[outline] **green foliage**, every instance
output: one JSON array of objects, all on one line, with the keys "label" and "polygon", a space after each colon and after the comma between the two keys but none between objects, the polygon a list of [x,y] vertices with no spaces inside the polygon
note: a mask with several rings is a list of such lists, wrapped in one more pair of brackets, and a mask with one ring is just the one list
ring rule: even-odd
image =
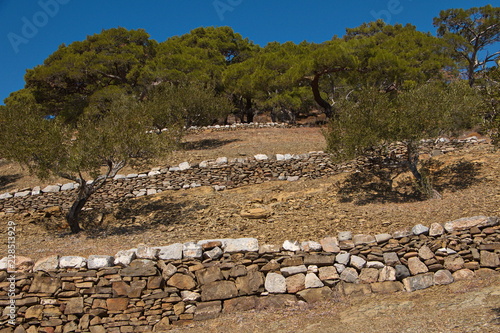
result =
[{"label": "green foliage", "polygon": [[192,126],[202,126],[211,125],[215,120],[226,117],[231,112],[231,106],[228,99],[222,95],[218,95],[214,89],[198,84],[193,83],[185,85],[176,85],[168,83],[164,83],[154,87],[149,92],[146,99],[143,103],[143,107],[150,116],[154,128],[159,132],[165,128],[172,132],[176,132],[175,137],[180,138],[185,128]]},{"label": "green foliage", "polygon": [[483,96],[485,107],[483,115],[484,125],[491,137],[493,142],[496,146],[500,146],[500,70],[499,65],[491,68],[487,71],[485,71],[482,79],[483,83],[483,88],[481,92]]},{"label": "green foliage", "polygon": [[0,155],[7,159],[16,161],[27,168],[31,173],[36,174],[39,178],[46,179],[51,175],[51,168],[60,169],[59,164],[65,164],[67,159],[67,155],[64,151],[63,144],[68,138],[68,132],[61,125],[59,120],[55,121],[50,121],[43,118],[44,114],[40,106],[36,104],[29,98],[14,100],[10,99],[10,103],[0,109],[0,141],[3,143],[0,146]]},{"label": "green foliage", "polygon": [[222,74],[229,65],[238,63],[250,57],[256,48],[248,39],[244,39],[229,27],[203,27],[192,30],[189,34],[172,37],[159,44],[156,57],[144,67],[142,81],[146,84],[153,82],[159,83],[164,82],[187,84],[194,81],[215,86],[218,90],[222,90]]},{"label": "green foliage", "polygon": [[419,155],[418,150],[418,140],[431,138],[441,135],[451,135],[470,128],[478,123],[481,99],[477,92],[463,82],[455,82],[448,85],[440,83],[429,83],[407,91],[387,93],[373,89],[356,92],[350,99],[340,103],[338,115],[330,122],[329,129],[325,132],[328,148],[337,160],[344,160],[354,158],[370,151],[376,155],[386,154],[390,143],[401,142],[406,148],[404,159],[397,161],[415,176],[415,187],[429,198],[441,197],[433,188],[428,175],[419,171],[418,166]]},{"label": "green foliage", "polygon": [[338,116],[330,122],[329,130],[326,134],[329,149],[341,160],[349,159],[362,154],[368,149],[393,142],[401,141],[414,145],[421,139],[439,136],[456,134],[460,130],[469,129],[477,124],[481,100],[476,91],[459,82],[446,85],[439,83],[429,83],[402,93],[386,93],[373,89],[359,91],[351,95],[349,99],[338,103]]},{"label": "green foliage", "polygon": [[[43,109],[28,97],[8,104],[0,110],[0,138],[2,142],[0,153],[3,157],[18,162],[40,178],[47,178],[53,175],[77,182],[79,186],[76,198],[67,216],[67,220],[73,233],[81,230],[79,223],[79,214],[89,197],[128,163],[140,161],[153,157],[164,148],[159,136],[148,134],[146,130],[151,123],[149,116],[137,100],[127,95],[120,95],[100,105],[95,103],[95,112],[88,112],[80,116],[76,124],[68,124],[61,116],[51,120],[45,119]],[[88,177],[93,182],[87,183]]]},{"label": "green foliage", "polygon": [[434,19],[434,24],[437,28],[438,35],[442,37],[447,42],[453,56],[465,70],[470,86],[474,84],[476,77],[476,72],[485,69],[488,63],[499,59],[500,51],[495,52],[492,54],[487,54],[480,60],[480,52],[490,45],[500,42],[500,7],[494,7],[488,5],[483,7],[475,7],[468,9],[449,9],[440,12],[439,17]]},{"label": "green foliage", "polygon": [[130,93],[137,90],[142,69],[148,60],[155,56],[156,41],[149,40],[149,35],[143,30],[127,30],[123,28],[113,28],[115,29],[104,30],[99,34],[88,36],[86,40],[79,42],[75,42],[67,46],[61,45],[58,50],[48,57],[43,64],[27,71],[25,78],[26,82],[26,87],[32,89],[37,102],[41,105],[46,114],[57,114],[69,122],[75,122],[89,103],[89,97],[101,89],[111,86],[117,86]]}]

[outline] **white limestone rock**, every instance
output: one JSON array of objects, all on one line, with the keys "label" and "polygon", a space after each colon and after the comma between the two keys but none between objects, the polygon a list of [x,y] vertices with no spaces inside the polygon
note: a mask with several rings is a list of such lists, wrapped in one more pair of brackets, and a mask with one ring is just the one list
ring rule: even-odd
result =
[{"label": "white limestone rock", "polygon": [[183,256],[183,252],[184,246],[182,243],[176,243],[170,245],[156,248],[159,250],[158,255],[158,259],[165,260],[181,260]]},{"label": "white limestone rock", "polygon": [[200,259],[201,258],[203,253],[202,246],[193,242],[183,243],[183,257],[186,258]]},{"label": "white limestone rock", "polygon": [[59,267],[62,268],[82,268],[86,266],[86,262],[87,262],[86,258],[78,256],[64,256],[59,258]]},{"label": "white limestone rock", "polygon": [[87,260],[87,268],[90,269],[99,269],[105,267],[112,267],[114,264],[114,259],[112,256],[102,255],[90,255]]},{"label": "white limestone rock", "polygon": [[323,282],[319,279],[317,275],[313,273],[307,273],[305,279],[305,287],[306,289],[313,288],[319,288],[324,286]]},{"label": "white limestone rock", "polygon": [[41,190],[44,193],[56,193],[60,191],[60,186],[56,185],[51,185],[47,186]]},{"label": "white limestone rock", "polygon": [[259,247],[258,240],[255,238],[241,238],[237,239],[228,239],[224,247],[224,253],[246,252],[257,252],[259,251]]},{"label": "white limestone rock", "polygon": [[136,258],[136,249],[132,249],[128,250],[122,250],[115,254],[114,259],[114,265],[127,266]]},{"label": "white limestone rock", "polygon": [[281,267],[280,272],[286,277],[297,274],[302,273],[307,273],[307,267],[304,265],[301,265],[297,266]]},{"label": "white limestone rock", "polygon": [[270,293],[286,293],[287,290],[286,285],[286,280],[284,276],[280,274],[276,273],[268,273],[266,277],[264,286],[266,291]]},{"label": "white limestone rock", "polygon": [[300,251],[301,249],[300,244],[296,241],[292,242],[288,240],[285,240],[282,246],[285,251],[294,251],[292,252]]}]

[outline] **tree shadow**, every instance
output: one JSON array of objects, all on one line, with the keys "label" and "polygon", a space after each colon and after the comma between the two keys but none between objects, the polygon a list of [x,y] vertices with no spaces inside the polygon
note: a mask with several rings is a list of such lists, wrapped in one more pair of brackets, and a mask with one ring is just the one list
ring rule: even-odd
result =
[{"label": "tree shadow", "polygon": [[[142,199],[132,199],[124,202],[114,209],[109,209],[83,212],[82,220],[82,224],[85,228],[88,238],[100,238],[110,236],[127,235],[140,233],[163,226],[170,226],[181,225],[189,222],[191,214],[208,207],[198,202],[187,200],[179,202],[175,202],[169,197],[164,197],[152,201],[148,198]],[[110,222],[105,219],[111,217],[112,221]]]},{"label": "tree shadow", "polygon": [[234,142],[241,141],[240,139],[230,139],[226,140],[210,139],[202,139],[202,140],[190,142],[185,142],[181,144],[182,149],[187,150],[202,150],[219,148],[226,145]]},{"label": "tree shadow", "polygon": [[398,203],[419,201],[423,199],[421,194],[415,187],[411,181],[400,182],[394,187],[392,179],[375,174],[372,170],[364,170],[350,175],[339,188],[338,193],[340,197],[340,202],[346,203],[351,202],[357,205],[366,205],[372,203]]},{"label": "tree shadow", "polygon": [[445,190],[454,192],[468,188],[484,180],[480,177],[481,163],[461,160],[456,163],[443,167],[438,166],[439,169],[431,172],[431,178],[434,186],[437,191],[441,192]]},{"label": "tree shadow", "polygon": [[[357,205],[364,205],[372,203],[404,203],[427,200],[427,196],[421,192],[415,180],[410,176],[403,176],[407,171],[403,165],[392,164],[390,167],[380,163],[374,165],[370,163],[359,172],[354,173],[348,176],[346,180],[339,187],[338,193],[341,202],[351,202]],[[423,162],[421,166],[421,173],[429,178],[434,189],[441,193],[445,191],[456,192],[470,187],[482,181],[480,174],[481,164],[462,160],[450,165],[443,167],[444,163],[432,159]],[[399,178],[396,183],[396,178]]]},{"label": "tree shadow", "polygon": [[23,177],[19,174],[13,174],[11,175],[0,175],[0,191],[2,191],[8,189],[9,186],[8,185],[15,182],[21,178]]},{"label": "tree shadow", "polygon": [[500,307],[498,308],[492,308],[491,310],[494,314],[496,317],[492,320],[496,325],[500,325]]}]

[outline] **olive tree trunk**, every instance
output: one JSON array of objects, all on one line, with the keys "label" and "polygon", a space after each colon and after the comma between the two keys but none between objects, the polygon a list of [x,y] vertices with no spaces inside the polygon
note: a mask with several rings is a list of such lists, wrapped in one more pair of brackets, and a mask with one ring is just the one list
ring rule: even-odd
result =
[{"label": "olive tree trunk", "polygon": [[91,196],[93,194],[98,190],[106,183],[108,179],[114,177],[120,169],[121,170],[125,165],[125,161],[113,162],[109,161],[107,164],[108,169],[106,173],[97,177],[90,183],[88,184],[80,172],[78,177],[72,175],[61,173],[59,175],[67,179],[75,181],[79,184],[78,192],[76,198],[66,216],[66,220],[72,233],[78,233],[83,230],[80,224],[80,214],[83,208]]}]

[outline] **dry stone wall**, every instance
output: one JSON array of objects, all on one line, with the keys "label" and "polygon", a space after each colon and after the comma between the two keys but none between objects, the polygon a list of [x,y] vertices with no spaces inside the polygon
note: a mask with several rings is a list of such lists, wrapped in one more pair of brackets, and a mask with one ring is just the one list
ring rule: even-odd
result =
[{"label": "dry stone wall", "polygon": [[[365,165],[372,163],[369,157],[363,157],[346,163],[336,164],[332,161],[331,156],[324,152],[311,152],[306,154],[279,154],[272,156],[260,154],[250,158],[231,158],[221,157],[214,160],[206,161],[191,165],[187,161],[175,166],[159,167],[147,171],[134,174],[118,175],[92,196],[86,205],[87,209],[107,207],[113,206],[131,198],[154,194],[168,190],[188,189],[201,186],[210,186],[217,190],[221,190],[270,181],[294,181],[300,179],[313,179],[356,170]],[[68,209],[75,197],[78,184],[74,183],[52,185],[42,188],[38,187],[21,189],[6,193],[0,194],[0,212],[11,213],[17,213],[29,210],[41,210],[54,206],[59,206],[64,209]],[[444,154],[471,145],[484,144],[486,140],[479,140],[474,137],[463,140],[456,140],[452,141],[445,139],[423,141],[420,148],[421,154],[435,155]],[[392,151],[396,157],[401,157],[403,150],[402,146],[394,145]]]},{"label": "dry stone wall", "polygon": [[313,302],[334,299],[339,293],[344,295],[398,292],[409,292],[472,277],[482,271],[500,272],[500,226],[498,217],[477,216],[428,226],[416,225],[410,230],[395,231],[391,234],[365,235],[346,231],[315,241],[301,242],[286,241],[281,245],[259,244],[255,238],[205,240],[161,247],[142,247],[121,251],[114,256],[92,255],[87,258],[76,256],[52,256],[34,262],[28,258],[5,257],[0,262],[0,332],[137,332],[166,331],[174,326],[216,317],[221,313],[278,307],[295,302]]}]

